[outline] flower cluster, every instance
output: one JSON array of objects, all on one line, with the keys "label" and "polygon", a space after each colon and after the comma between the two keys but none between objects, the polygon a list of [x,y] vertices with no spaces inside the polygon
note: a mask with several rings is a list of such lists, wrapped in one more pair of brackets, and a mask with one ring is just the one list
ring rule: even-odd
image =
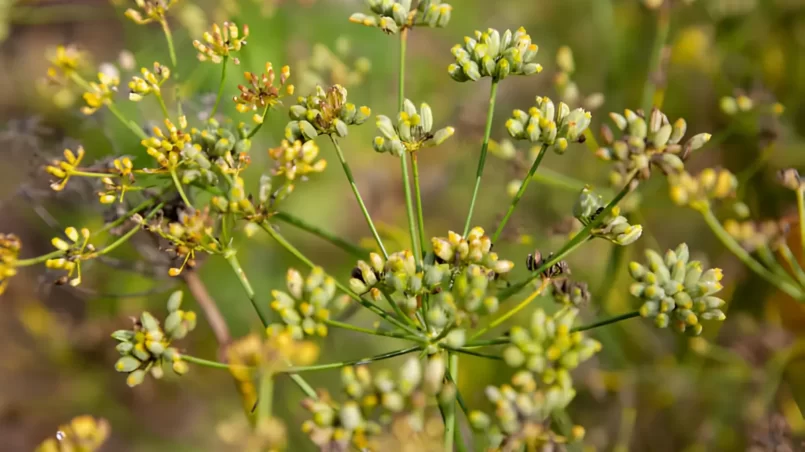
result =
[{"label": "flower cluster", "polygon": [[601,196],[585,186],[580,193],[573,210],[574,215],[585,227],[596,221],[601,221],[591,232],[593,236],[603,238],[621,246],[625,246],[634,243],[642,234],[642,225],[630,225],[626,217],[620,215],[620,209],[616,206],[601,218],[607,204]]},{"label": "flower cluster", "polygon": [[4,234],[0,233],[0,296],[4,293],[8,285],[10,279],[17,274],[16,264],[22,247],[22,242],[16,235],[10,234]]},{"label": "flower cluster", "polygon": [[371,27],[377,27],[389,34],[395,34],[404,29],[417,25],[425,25],[433,28],[446,26],[451,18],[452,6],[439,0],[422,0],[416,3],[416,8],[412,10],[413,0],[367,0],[368,5],[374,15],[368,15],[361,13],[353,13],[349,19],[351,22]]},{"label": "flower cluster", "polygon": [[291,107],[289,113],[291,120],[287,125],[285,131],[285,138],[291,141],[311,141],[319,135],[330,135],[335,134],[344,138],[348,133],[348,126],[363,124],[371,114],[371,110],[365,106],[358,108],[353,104],[347,102],[347,90],[339,85],[334,85],[326,90],[318,85],[315,93],[307,97],[299,97],[297,105]]},{"label": "flower cluster", "polygon": [[79,146],[74,153],[70,148],[63,150],[64,160],[53,160],[50,165],[45,167],[45,171],[59,180],[51,182],[50,188],[55,191],[59,191],[63,190],[72,175],[78,168],[85,154],[83,147]]},{"label": "flower cluster", "polygon": [[512,328],[509,336],[511,344],[503,350],[503,358],[508,365],[514,368],[523,368],[540,376],[543,383],[561,391],[563,398],[572,398],[572,379],[569,373],[602,349],[601,343],[591,338],[586,338],[582,332],[570,332],[579,310],[569,308],[561,311],[555,316],[549,316],[541,309],[536,310],[532,316],[530,326],[526,328],[517,326]]},{"label": "flower cluster", "polygon": [[156,22],[162,23],[165,22],[167,12],[180,0],[135,0],[135,3],[139,10],[130,8],[125,11],[125,16],[140,25]]},{"label": "flower cluster", "polygon": [[584,429],[579,426],[573,427],[570,438],[565,438],[551,431],[547,425],[551,413],[565,408],[573,398],[574,393],[563,392],[555,388],[546,390],[540,389],[537,381],[531,373],[523,371],[512,376],[512,385],[506,384],[499,387],[488,386],[485,392],[488,399],[495,407],[493,417],[482,411],[472,411],[469,416],[469,422],[475,431],[484,435],[491,450],[519,450],[525,446],[530,450],[544,450],[543,447],[571,441],[580,441],[584,435]]},{"label": "flower cluster", "polygon": [[641,316],[654,319],[655,325],[661,329],[670,325],[680,332],[685,332],[691,335],[699,335],[703,329],[700,320],[712,320],[723,321],[726,317],[721,309],[725,304],[725,300],[712,296],[722,289],[721,283],[722,275],[721,269],[715,268],[704,271],[699,261],[689,261],[689,251],[687,245],[683,243],[674,250],[668,250],[664,257],[652,250],[646,250],[647,266],[632,261],[629,265],[629,272],[635,281],[630,288],[632,295],[644,301],[640,309]]},{"label": "flower cluster", "polygon": [[217,183],[218,177],[212,166],[214,163],[223,173],[235,175],[248,164],[247,155],[251,148],[252,142],[248,137],[249,133],[246,126],[241,123],[234,131],[222,126],[216,119],[209,119],[204,127],[200,129],[195,127],[190,130],[190,134],[192,146],[183,148],[184,165],[189,168],[183,172],[183,182],[187,184],[199,178],[211,184]]},{"label": "flower cluster", "polygon": [[315,142],[311,141],[303,143],[298,140],[292,143],[284,139],[279,146],[269,150],[269,156],[277,163],[272,171],[272,175],[284,178],[286,184],[291,184],[298,179],[306,180],[308,175],[323,172],[327,165],[327,161],[323,159],[319,159],[319,147]]},{"label": "flower cluster", "polygon": [[766,110],[774,116],[779,116],[784,113],[785,108],[782,104],[775,102],[770,104],[760,105],[754,100],[745,94],[739,94],[736,96],[725,96],[720,99],[719,106],[722,112],[729,116],[733,116],[754,111],[761,109]]},{"label": "flower cluster", "polygon": [[[288,65],[281,67],[279,85],[275,86],[276,78],[272,63],[268,62],[264,73],[259,75],[249,72],[243,72],[248,85],[238,85],[241,95],[233,97],[237,111],[243,113],[260,109],[266,111],[280,103],[280,100],[285,94],[292,95],[294,91],[294,86],[286,83],[290,75],[290,69]],[[265,115],[254,114],[253,121],[258,124],[262,124]]]},{"label": "flower cluster", "polygon": [[478,265],[486,273],[490,273],[496,278],[505,275],[515,266],[511,261],[499,259],[497,253],[491,251],[492,245],[491,239],[485,235],[484,229],[480,227],[474,227],[465,238],[450,230],[447,237],[436,237],[431,240],[434,255],[442,262],[450,264],[460,269],[472,264]]},{"label": "flower cluster", "polygon": [[140,101],[146,96],[153,93],[159,95],[163,83],[169,79],[171,73],[169,68],[163,65],[158,62],[154,62],[152,71],[145,67],[141,68],[141,73],[142,77],[134,76],[129,83],[129,100],[136,102]]},{"label": "flower cluster", "polygon": [[511,137],[518,140],[526,140],[532,143],[550,147],[559,154],[564,153],[570,143],[584,141],[583,134],[591,122],[591,114],[579,108],[572,111],[565,103],[560,102],[557,109],[549,97],[536,96],[536,106],[531,108],[527,113],[521,110],[514,110],[512,118],[508,119],[506,123],[506,128]]},{"label": "flower cluster", "polygon": [[332,277],[326,275],[321,267],[314,267],[306,278],[302,277],[301,273],[294,269],[289,269],[286,276],[287,293],[276,289],[271,292],[273,298],[270,307],[279,314],[285,325],[279,324],[274,324],[268,327],[272,333],[284,330],[289,332],[294,339],[300,339],[306,336],[326,336],[329,331],[325,322],[329,319],[330,313],[328,306],[335,296],[336,292],[336,284]]},{"label": "flower cluster", "polygon": [[74,46],[58,46],[50,57],[49,60],[51,64],[47,71],[48,78],[52,81],[57,82],[62,82],[64,78],[68,78],[74,75],[79,70],[80,66],[86,56]]},{"label": "flower cluster", "polygon": [[[178,212],[178,221],[174,221],[159,219],[145,225],[146,229],[169,241],[172,246],[168,251],[170,256],[174,259],[182,259],[180,267],[171,267],[168,272],[170,276],[178,276],[186,266],[191,268],[195,266],[194,256],[196,252],[217,253],[221,251],[222,247],[214,231],[208,207],[203,209],[181,208]],[[140,223],[146,223],[141,218]]]},{"label": "flower cluster", "polygon": [[718,200],[733,197],[738,186],[738,181],[736,176],[728,170],[707,168],[694,177],[685,171],[669,175],[668,181],[670,189],[670,198],[678,205],[691,207],[698,210],[708,208],[711,200]]},{"label": "flower cluster", "polygon": [[143,312],[139,320],[135,320],[133,330],[119,330],[113,333],[112,337],[120,343],[115,347],[122,357],[115,363],[115,370],[128,374],[126,382],[131,387],[138,386],[149,372],[154,378],[159,379],[164,375],[163,365],[170,364],[173,371],[178,375],[184,375],[190,369],[177,349],[171,346],[173,341],[182,339],[196,327],[196,316],[194,312],[181,310],[182,292],[177,290],[169,298],[167,303],[168,315],[165,319],[163,328],[159,323],[149,312]]},{"label": "flower cluster", "polygon": [[609,113],[617,128],[624,134],[616,140],[610,128],[602,127],[602,139],[605,146],[599,149],[596,154],[602,160],[615,162],[615,171],[612,176],[614,184],[620,185],[624,176],[635,171],[642,180],[650,177],[652,164],[658,167],[665,173],[675,173],[684,169],[684,162],[690,153],[704,146],[710,139],[711,135],[706,133],[697,134],[681,145],[688,126],[684,119],[680,118],[672,125],[665,114],[654,107],[649,118],[645,118],[640,111],[625,110],[625,114]]},{"label": "flower cluster", "polygon": [[90,115],[94,113],[103,106],[112,103],[120,81],[119,77],[102,72],[98,72],[98,82],[89,82],[89,89],[83,95],[86,105],[81,108],[81,112],[86,115]]},{"label": "flower cluster", "polygon": [[62,256],[56,258],[48,259],[45,264],[47,268],[66,271],[68,273],[57,280],[56,284],[64,284],[68,283],[72,286],[78,286],[81,282],[81,261],[91,258],[95,250],[94,246],[89,244],[90,232],[87,228],[83,228],[79,231],[73,227],[66,227],[65,234],[70,242],[58,237],[54,237],[51,241],[52,245],[59,251],[63,252]]},{"label": "flower cluster", "polygon": [[399,112],[395,122],[387,116],[381,115],[377,117],[376,125],[381,135],[374,138],[373,143],[374,150],[381,153],[387,152],[399,157],[404,152],[415,152],[422,148],[440,145],[454,134],[454,128],[448,126],[433,132],[433,115],[430,106],[424,103],[420,107],[419,112],[411,101],[406,99],[403,106],[403,111]]},{"label": "flower cluster", "polygon": [[140,142],[146,149],[147,154],[156,160],[162,168],[175,169],[180,163],[183,158],[182,152],[191,141],[192,137],[185,130],[187,127],[187,121],[185,116],[180,116],[178,127],[169,119],[164,119],[165,131],[158,127],[153,127],[153,136],[146,138]]},{"label": "flower cluster", "polygon": [[[249,29],[248,25],[244,25],[241,32],[236,23],[228,22],[224,22],[222,27],[217,24],[213,24],[211,32],[205,32],[202,37],[204,42],[197,40],[193,40],[193,45],[198,52],[197,58],[201,61],[210,61],[216,64],[221,63],[225,58],[229,58],[232,52],[236,52],[241,50],[242,46],[246,44],[246,39],[249,35]],[[232,58],[233,64],[239,64],[238,58]]]},{"label": "flower cluster", "polygon": [[761,222],[749,221],[739,222],[733,219],[729,219],[724,222],[724,229],[734,238],[740,243],[742,247],[748,251],[753,252],[761,248],[768,247],[775,249],[780,245],[785,244],[786,236],[790,228],[789,225],[781,221],[769,220]]},{"label": "flower cluster", "polygon": [[531,75],[541,72],[542,66],[534,62],[538,51],[538,46],[532,42],[525,29],[521,27],[516,31],[507,30],[501,35],[497,30],[489,28],[486,32],[475,31],[474,38],[465,37],[463,46],[457,45],[450,49],[457,62],[448,66],[448,72],[454,80],[459,82],[476,81],[483,77],[491,77],[496,81],[500,81],[510,75]]},{"label": "flower cluster", "polygon": [[[447,280],[441,284],[446,289],[439,291],[430,299],[430,308],[427,313],[428,324],[438,331],[452,324],[459,328],[474,327],[478,325],[480,316],[491,315],[499,310],[499,299],[491,293],[494,287],[486,270],[478,265],[471,264],[454,276],[452,288],[450,284],[450,272],[445,272]],[[464,346],[465,332],[462,328],[450,331],[445,338],[445,342],[452,347]]]},{"label": "flower cluster", "polygon": [[303,431],[308,434],[313,442],[324,450],[347,450],[351,444],[362,451],[370,446],[373,437],[380,434],[383,426],[398,418],[404,418],[417,430],[424,428],[425,412],[431,399],[437,396],[442,399],[451,398],[444,384],[446,366],[441,355],[434,355],[423,365],[417,358],[410,358],[402,366],[396,379],[389,370],[382,370],[373,375],[366,366],[344,368],[342,372],[342,383],[347,400],[338,405],[325,392],[317,399],[305,399],[302,404],[314,417],[302,424]]},{"label": "flower cluster", "polygon": [[35,452],[94,452],[100,450],[110,435],[111,428],[107,420],[86,415],[82,415],[72,419],[69,424],[59,426],[57,433],[55,438],[49,438],[43,442],[36,448]]}]

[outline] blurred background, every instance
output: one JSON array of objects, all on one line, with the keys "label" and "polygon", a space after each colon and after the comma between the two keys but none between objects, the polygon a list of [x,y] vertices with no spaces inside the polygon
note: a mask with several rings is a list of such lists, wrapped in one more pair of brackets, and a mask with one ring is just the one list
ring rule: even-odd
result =
[{"label": "blurred background", "polygon": [[[453,125],[458,133],[447,144],[420,154],[427,236],[444,235],[463,226],[483,130],[490,81],[459,85],[447,75],[451,47],[476,29],[525,27],[539,46],[542,75],[507,79],[500,89],[493,133],[495,155],[506,153],[504,122],[514,108],[528,109],[537,94],[558,98],[556,51],[568,45],[574,53],[576,102],[593,109],[593,130],[597,131],[609,112],[640,108],[647,79],[655,86],[668,118],[686,117],[689,133],[712,132],[714,141],[691,158],[689,170],[722,166],[739,175],[742,185],[738,196],[756,221],[796,216],[795,196],[776,182],[776,170],[805,164],[805,2],[801,0],[696,0],[653,9],[640,0],[455,0],[452,20],[446,29],[416,29],[410,37],[405,96],[433,107],[436,125]],[[728,320],[705,328],[704,340],[690,340],[637,319],[591,331],[605,349],[576,373],[579,394],[567,414],[586,428],[589,450],[682,451],[803,450],[805,391],[805,317],[802,306],[753,275],[718,242],[696,212],[672,205],[664,178],[658,175],[641,187],[642,201],[629,215],[644,227],[644,237],[633,246],[617,249],[601,240],[588,244],[568,258],[575,278],[589,282],[594,301],[581,312],[585,321],[634,310],[640,305],[628,293],[627,263],[649,246],[663,250],[687,241],[697,258],[724,269]],[[161,319],[169,291],[186,286],[144,250],[147,237],[138,237],[111,258],[87,267],[81,288],[56,287],[42,266],[23,269],[0,300],[0,451],[29,451],[75,415],[88,414],[108,419],[113,429],[106,451],[229,451],[219,438],[220,423],[242,415],[240,398],[228,372],[193,366],[187,377],[147,381],[132,391],[112,366],[117,357],[110,332],[131,326],[129,317],[148,309]],[[76,186],[55,196],[41,167],[65,146],[84,145],[90,162],[116,152],[147,159],[137,140],[104,111],[87,118],[79,113],[80,93],[53,89],[40,82],[47,70],[46,50],[72,42],[91,53],[93,64],[117,64],[123,73],[169,59],[160,28],[137,25],[123,18],[124,1],[0,0],[0,231],[20,235],[24,258],[50,252],[50,239],[68,225],[98,228],[106,217],[90,187]],[[228,19],[250,26],[251,34],[239,67],[230,65],[225,98],[235,95],[244,70],[261,72],[266,61],[290,66],[297,93],[306,94],[318,83],[344,83],[352,100],[378,114],[393,114],[396,103],[397,42],[379,31],[348,23],[349,14],[367,10],[362,0],[183,0],[170,13],[180,62],[174,72],[183,80],[177,91],[191,120],[199,120],[214,101],[221,66],[198,63],[192,44],[210,24]],[[530,187],[496,252],[516,263],[514,279],[523,276],[525,256],[536,248],[546,253],[558,248],[566,238],[578,181],[608,188],[609,166],[583,145],[573,145],[564,156],[549,155],[541,167],[574,180],[551,177]],[[368,208],[395,250],[408,245],[398,161],[371,151],[372,123],[353,129],[343,144]],[[322,143],[322,153],[332,164],[322,177],[299,186],[285,208],[299,216],[358,243],[370,236],[331,148]],[[222,258],[209,258],[197,269],[236,338],[259,330],[259,323],[239,284]],[[508,202],[507,184],[525,174],[529,149],[520,147],[514,159],[489,158],[474,223],[493,231]],[[283,288],[286,268],[300,264],[260,233],[242,244],[241,261],[265,304],[272,288]],[[359,358],[399,348],[395,342],[333,330],[321,349],[320,362]],[[347,278],[354,261],[337,248],[285,225],[281,231],[307,255],[338,277]],[[483,387],[503,380],[502,364],[464,356],[460,389],[471,408],[484,405]],[[302,395],[288,379],[278,378],[275,411],[287,421],[292,451],[313,449],[298,427],[307,415],[299,406]],[[252,185],[269,162],[265,150],[278,144],[287,118],[284,108],[271,113],[253,148]],[[180,345],[192,355],[215,359],[219,346],[202,316],[197,329]],[[120,102],[126,114],[146,122],[160,116],[155,104]],[[720,107],[724,95],[752,99],[752,111],[728,115]],[[338,371],[309,374],[312,384],[338,392]],[[668,35],[656,69],[649,68],[659,31],[667,23]],[[739,217],[730,203],[717,212],[722,219]],[[353,321],[367,327],[375,319],[360,312]],[[786,108],[781,117],[769,113],[777,101]],[[796,232],[788,244],[802,258]],[[186,297],[186,307],[200,312],[193,297]],[[240,118],[229,101],[223,111]],[[552,306],[546,297],[534,305]],[[513,321],[527,321],[529,310]]]}]

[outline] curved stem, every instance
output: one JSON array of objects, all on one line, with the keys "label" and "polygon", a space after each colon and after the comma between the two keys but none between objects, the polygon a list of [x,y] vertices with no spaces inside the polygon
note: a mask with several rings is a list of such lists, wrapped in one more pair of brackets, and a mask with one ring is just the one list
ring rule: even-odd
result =
[{"label": "curved stem", "polygon": [[236,252],[232,252],[226,256],[226,259],[232,269],[238,278],[248,297],[259,317],[264,327],[268,327],[270,323],[268,316],[263,312],[256,300],[256,295],[250,283],[237,258]]},{"label": "curved stem", "polygon": [[223,93],[226,77],[226,72],[229,56],[227,55],[223,57],[221,75],[217,94],[215,102],[213,107],[209,116],[210,119],[214,118],[218,108]]},{"label": "curved stem", "polygon": [[516,207],[526,190],[526,189],[537,170],[548,148],[548,144],[543,144],[526,177],[522,182],[505,215],[498,227],[491,240],[493,244],[496,243],[500,236],[513,213]]},{"label": "curved stem", "polygon": [[352,190],[369,227],[384,257],[388,259],[388,255],[377,230],[361,196],[356,184],[351,170],[335,137],[330,134],[330,139],[333,144],[345,174],[350,184]]},{"label": "curved stem", "polygon": [[254,127],[248,134],[245,139],[249,139],[253,137],[261,128],[265,121],[265,119],[269,110],[269,105],[267,104],[264,109],[261,116],[261,122]]},{"label": "curved stem", "polygon": [[465,224],[463,236],[466,237],[469,232],[476,201],[479,190],[487,155],[489,141],[493,120],[497,91],[499,82],[493,79],[489,98],[486,123],[481,151],[476,175],[476,179],[470,204],[468,215]]},{"label": "curved stem", "polygon": [[180,180],[179,180],[177,172],[175,168],[171,168],[170,173],[175,186],[182,200],[188,208],[193,206],[188,199],[185,193],[182,185]]},{"label": "curved stem", "polygon": [[319,237],[345,251],[359,258],[365,258],[369,253],[369,251],[357,245],[348,242],[333,234],[307,222],[293,215],[286,212],[276,212],[273,217]]},{"label": "curved stem", "polygon": [[725,247],[754,272],[771,284],[799,301],[803,301],[803,292],[796,287],[784,281],[782,281],[773,273],[767,269],[750,255],[723,227],[710,208],[708,207],[700,210],[706,223]]},{"label": "curved stem", "polygon": [[570,330],[572,332],[577,332],[584,331],[607,325],[619,322],[625,320],[637,317],[641,317],[639,311],[633,311],[624,314],[601,320],[591,324],[575,327]]},{"label": "curved stem", "polygon": [[175,50],[171,31],[168,23],[166,19],[162,19],[161,24],[167,41],[171,62],[174,69],[177,67],[177,59]]},{"label": "curved stem", "polygon": [[549,278],[545,278],[537,289],[519,304],[496,319],[470,337],[470,341],[479,337],[490,330],[500,325],[525,308],[539,296],[542,294],[549,284],[551,280]]}]

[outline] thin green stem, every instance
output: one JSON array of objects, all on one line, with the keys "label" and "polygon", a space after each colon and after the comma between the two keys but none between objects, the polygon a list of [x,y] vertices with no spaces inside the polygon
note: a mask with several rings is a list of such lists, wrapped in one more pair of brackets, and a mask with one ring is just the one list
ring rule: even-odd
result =
[{"label": "thin green stem", "polygon": [[412,168],[414,184],[414,192],[416,204],[417,222],[417,227],[419,234],[419,247],[422,255],[426,254],[426,236],[424,222],[424,217],[421,193],[420,179],[418,165],[418,156],[416,152],[411,154],[412,160]]},{"label": "thin green stem", "polygon": [[418,240],[418,236],[411,192],[407,158],[407,151],[403,151],[400,158],[403,184],[404,184],[403,188],[406,208],[406,212],[411,243],[412,250],[419,264],[422,264],[422,253],[420,247],[420,243]]},{"label": "thin green stem", "polygon": [[492,243],[496,243],[513,213],[516,207],[526,190],[526,189],[541,163],[542,160],[548,148],[548,144],[543,144],[526,177],[522,182],[505,215],[491,239]]},{"label": "thin green stem", "polygon": [[[236,366],[228,364],[215,361],[208,360],[196,357],[182,354],[181,357],[182,360],[198,365],[211,368],[222,369],[228,370]],[[247,367],[246,365],[241,367]]]},{"label": "thin green stem", "polygon": [[293,215],[286,212],[277,212],[272,217],[317,236],[326,241],[336,246],[344,251],[353,255],[359,258],[365,258],[369,253],[369,251],[359,246],[349,242],[333,234],[307,222]]},{"label": "thin green stem", "polygon": [[300,389],[309,397],[313,399],[318,399],[318,396],[316,392],[302,377],[297,374],[290,374],[289,376]]},{"label": "thin green stem", "polygon": [[177,172],[175,168],[171,167],[170,172],[172,179],[177,190],[182,200],[188,208],[193,206],[188,199],[185,193],[182,185],[180,180],[179,180]]},{"label": "thin green stem", "polygon": [[723,227],[709,207],[701,210],[704,220],[722,244],[749,268],[768,282],[799,301],[803,300],[803,292],[798,288],[784,281],[779,278],[751,256]]},{"label": "thin green stem", "polygon": [[155,91],[154,94],[166,119],[170,120],[170,115],[166,105],[164,101],[164,99],[159,91]]},{"label": "thin green stem", "polygon": [[[109,245],[87,257],[88,258],[92,258],[103,255],[107,254],[117,248],[124,243],[130,239],[135,233],[139,231],[142,227],[141,225],[137,225],[137,226],[131,229],[112,243]],[[161,210],[165,203],[160,203],[153,209],[149,213],[144,220],[146,221],[153,217],[157,213]]]},{"label": "thin green stem", "polygon": [[800,235],[802,251],[805,255],[805,187],[801,187],[796,190],[799,223]]},{"label": "thin green stem", "polygon": [[502,360],[503,358],[499,356],[478,352],[463,347],[461,348],[452,347],[442,344],[441,343],[441,347],[454,353],[466,354],[468,355],[494,360]]},{"label": "thin green stem", "polygon": [[636,173],[632,173],[627,179],[627,182],[621,190],[598,215],[597,217],[567,242],[551,258],[547,260],[528,277],[519,283],[514,284],[502,292],[498,298],[501,303],[503,302],[519,291],[549,268],[561,260],[592,237],[592,233],[625,196],[632,191],[633,185],[637,183]]},{"label": "thin green stem", "polygon": [[[532,180],[541,184],[574,192],[580,192],[587,184],[582,181],[547,168],[542,168],[539,172],[533,175]],[[600,193],[606,193],[603,189]]]},{"label": "thin green stem", "polygon": [[405,81],[405,67],[407,43],[408,28],[404,28],[400,34],[399,62],[398,71],[398,112],[403,110]]},{"label": "thin green stem", "polygon": [[236,252],[231,252],[225,256],[227,261],[234,272],[246,293],[248,298],[256,311],[264,327],[268,327],[270,323],[268,316],[264,313],[257,301],[255,292],[249,281],[238,260]]},{"label": "thin green stem", "polygon": [[270,372],[263,372],[260,378],[259,395],[257,406],[257,420],[266,419],[271,418],[272,413],[274,386],[274,375]]},{"label": "thin green stem", "polygon": [[353,360],[334,363],[306,366],[293,367],[277,373],[292,373],[318,371],[361,365],[405,355],[422,349],[422,345],[418,345],[407,348],[386,353],[370,357]]},{"label": "thin green stem", "polygon": [[643,95],[641,105],[646,115],[649,114],[654,103],[654,99],[657,88],[657,79],[661,70],[662,56],[668,37],[670,28],[670,7],[667,5],[662,5],[658,11],[655,40],[651,52],[648,72],[643,90]]},{"label": "thin green stem", "polygon": [[423,339],[406,334],[390,331],[375,330],[366,328],[359,327],[354,325],[330,319],[322,320],[326,325],[338,328],[375,336],[389,337],[393,338],[414,340],[419,341],[423,341]]},{"label": "thin green stem", "polygon": [[384,257],[388,258],[388,254],[383,244],[379,234],[365,205],[356,184],[352,173],[339,144],[334,136],[330,135],[331,142],[332,142],[345,174],[350,184],[352,190],[369,227]]},{"label": "thin green stem", "polygon": [[117,108],[113,103],[107,105],[109,110],[121,123],[132,131],[136,136],[142,140],[144,140],[148,138],[145,132],[139,127],[131,121],[125,118],[125,117]]},{"label": "thin green stem", "polygon": [[109,177],[111,178],[119,176],[113,173],[97,173],[74,170],[72,170],[68,173],[72,176],[86,177],[93,178],[100,178]]},{"label": "thin green stem", "polygon": [[519,304],[496,319],[470,337],[470,341],[471,341],[481,336],[490,330],[502,324],[522,310],[526,308],[530,303],[543,293],[550,282],[550,278],[546,278],[537,289]]},{"label": "thin green stem", "polygon": [[43,255],[32,258],[18,260],[14,263],[14,267],[24,267],[36,265],[44,262],[48,260],[54,258],[61,257],[66,253],[62,250],[58,250]]},{"label": "thin green stem", "polygon": [[477,340],[471,341],[465,344],[464,348],[469,348],[489,346],[507,344],[510,342],[510,338],[506,337],[502,337],[498,338],[485,340]]},{"label": "thin green stem", "polygon": [[267,104],[264,109],[261,116],[261,120],[248,134],[246,138],[249,139],[253,137],[261,128],[264,123],[265,123],[265,119],[269,110],[269,104]]},{"label": "thin green stem", "polygon": [[[454,401],[445,407],[444,419],[445,423],[444,440],[445,452],[453,452],[456,426],[456,403]],[[455,352],[449,351],[447,352],[448,360],[448,375],[458,390],[459,356]]]},{"label": "thin green stem", "polygon": [[106,224],[100,229],[91,234],[94,236],[101,234],[121,225],[130,219],[135,214],[149,207],[157,202],[157,197],[161,196],[164,192],[164,190],[156,197],[147,199],[131,209],[114,221]]},{"label": "thin green stem", "polygon": [[775,255],[767,245],[763,245],[757,248],[757,254],[762,264],[764,265],[780,278],[793,285],[799,284],[795,280],[780,263]]},{"label": "thin green stem", "polygon": [[177,59],[175,50],[171,31],[168,23],[166,19],[162,19],[161,23],[167,42],[171,61],[174,71],[177,66]]},{"label": "thin green stem", "polygon": [[577,332],[584,331],[615,323],[640,316],[639,311],[634,311],[605,319],[595,322],[591,324],[575,327],[571,329],[571,332]]},{"label": "thin green stem", "polygon": [[493,120],[496,99],[499,81],[493,79],[490,92],[486,122],[482,146],[476,174],[476,179],[469,210],[465,224],[463,236],[467,236],[471,226],[473,214],[480,186],[486,159]]},{"label": "thin green stem", "polygon": [[401,308],[394,300],[387,290],[380,289],[392,309],[395,313],[399,319],[403,320],[413,328],[418,329],[419,325],[409,316],[404,313]]},{"label": "thin green stem", "polygon": [[226,72],[229,56],[227,55],[223,57],[221,75],[217,94],[215,102],[213,107],[209,116],[210,119],[214,118],[223,94],[224,87],[226,78]]},{"label": "thin green stem", "polygon": [[791,269],[801,287],[805,288],[805,273],[790,248],[787,244],[782,244],[779,248],[780,253],[788,265]]}]

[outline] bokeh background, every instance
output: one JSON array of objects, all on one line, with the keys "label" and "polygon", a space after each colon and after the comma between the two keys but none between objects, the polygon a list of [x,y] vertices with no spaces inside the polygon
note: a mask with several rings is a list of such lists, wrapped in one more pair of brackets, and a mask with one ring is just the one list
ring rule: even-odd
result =
[{"label": "bokeh background", "polygon": [[[583,98],[600,92],[604,102],[593,111],[595,131],[609,112],[639,108],[647,77],[659,86],[659,99],[670,118],[686,117],[691,133],[710,132],[720,138],[692,158],[692,170],[723,165],[740,176],[743,186],[738,195],[757,219],[778,219],[796,212],[793,194],[776,184],[777,169],[805,164],[805,3],[801,0],[717,0],[675,1],[660,71],[649,71],[649,61],[663,10],[651,10],[640,0],[455,0],[452,22],[446,29],[416,29],[410,37],[406,95],[416,102],[427,101],[434,108],[436,123],[456,126],[455,138],[420,155],[427,234],[440,235],[461,227],[467,208],[485,119],[488,81],[459,85],[447,75],[451,47],[474,29],[526,27],[539,47],[544,72],[536,77],[506,79],[500,90],[492,139],[505,139],[503,123],[513,108],[528,108],[536,95],[556,96],[556,51],[565,44],[574,50],[576,68],[573,78]],[[729,312],[726,323],[706,328],[704,341],[691,341],[637,319],[592,331],[605,345],[603,352],[577,372],[579,394],[567,414],[586,427],[589,450],[644,451],[803,450],[805,387],[802,306],[772,289],[726,251],[695,212],[671,204],[664,179],[659,175],[643,186],[643,203],[631,215],[644,226],[644,238],[624,250],[596,240],[568,258],[576,278],[589,282],[594,301],[581,313],[586,321],[635,309],[638,302],[629,296],[625,264],[649,246],[665,249],[686,241],[699,259],[724,269]],[[194,366],[186,377],[147,381],[132,391],[112,366],[117,356],[110,334],[146,308],[160,317],[169,291],[184,287],[137,246],[140,237],[112,258],[88,267],[81,289],[55,287],[43,268],[27,268],[14,279],[0,306],[0,451],[29,451],[75,415],[90,414],[108,419],[113,429],[106,451],[226,451],[215,430],[220,423],[242,413],[238,394],[228,372]],[[117,152],[147,158],[137,140],[105,112],[86,118],[78,112],[79,93],[49,90],[39,82],[47,70],[46,49],[73,42],[92,53],[94,62],[120,64],[133,57],[138,67],[169,59],[160,29],[135,25],[122,17],[123,2],[0,0],[0,230],[22,236],[25,258],[50,251],[49,239],[69,224],[99,228],[105,216],[89,186],[54,195],[40,166],[67,145],[83,144],[90,160]],[[298,92],[304,93],[317,83],[344,82],[353,101],[389,115],[396,109],[397,43],[376,30],[348,23],[349,14],[366,9],[362,0],[183,0],[171,13],[179,60],[180,91],[190,115],[200,115],[214,98],[220,66],[198,63],[191,43],[212,23],[229,19],[250,25],[251,35],[239,68],[231,66],[226,92],[233,96],[242,70],[260,71],[266,61],[291,65]],[[343,144],[370,211],[395,249],[406,246],[405,213],[397,160],[371,151],[372,125],[353,129]],[[524,259],[535,247],[547,253],[563,243],[575,192],[556,184],[532,184],[510,225],[507,240],[496,251],[517,263],[516,275],[523,275]],[[330,148],[321,144],[331,166],[323,176],[299,186],[287,209],[356,242],[368,238],[368,231]],[[259,329],[259,323],[239,284],[221,258],[204,260],[198,272],[218,304],[235,338]],[[261,234],[250,239],[240,238],[242,261],[264,303],[270,302],[269,290],[282,287],[286,268],[300,264]],[[474,222],[492,231],[508,202],[507,183],[525,173],[518,165],[490,156]],[[542,167],[595,186],[608,187],[608,167],[582,145],[575,145],[563,156],[549,155]],[[392,351],[395,342],[334,330],[321,345],[321,363]],[[483,386],[501,381],[509,371],[500,363],[464,356],[460,389],[470,406],[483,406]],[[318,263],[344,279],[354,262],[339,249],[285,225],[282,233]],[[298,427],[306,414],[298,407],[302,395],[288,379],[279,378],[275,403],[288,424],[292,450],[311,449]],[[253,149],[253,183],[269,162],[265,150],[279,142],[286,119],[284,110],[272,112]],[[762,113],[728,117],[719,107],[721,97],[743,94],[766,106],[780,101],[786,111],[779,119]],[[214,359],[219,349],[204,319],[182,345],[190,354]],[[122,103],[127,114],[145,121],[161,117],[154,103]],[[338,371],[310,374],[311,383],[337,391]],[[367,327],[374,319],[359,313],[353,321]],[[729,204],[718,212],[723,219],[737,216]],[[789,243],[801,258],[799,241],[793,233]],[[226,103],[224,112],[237,117],[232,104]],[[535,305],[552,306],[547,297]],[[199,311],[191,296],[186,305]],[[514,320],[524,322],[529,311]]]}]

